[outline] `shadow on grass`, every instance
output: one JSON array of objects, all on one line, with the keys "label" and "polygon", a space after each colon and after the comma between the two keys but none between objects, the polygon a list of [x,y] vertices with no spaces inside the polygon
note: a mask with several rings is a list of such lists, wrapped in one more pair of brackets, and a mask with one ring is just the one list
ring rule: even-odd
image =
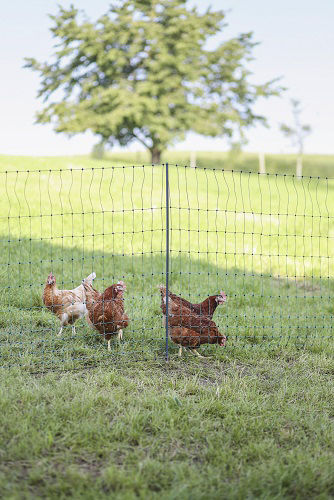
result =
[{"label": "shadow on grass", "polygon": [[[165,356],[165,332],[162,322],[158,285],[165,280],[165,253],[161,252],[132,255],[116,255],[74,247],[70,248],[53,245],[44,241],[31,241],[27,238],[9,242],[0,259],[0,366],[24,366],[35,372],[50,368],[59,369],[73,369],[105,363],[112,363],[120,359],[153,360],[163,360]],[[289,346],[321,351],[332,337],[333,308],[329,298],[334,288],[333,280],[311,280],[297,281],[252,273],[239,269],[224,269],[222,262],[220,267],[181,253],[170,261],[170,289],[197,303],[207,296],[224,290],[228,297],[227,303],[217,309],[214,319],[222,332],[228,335],[227,349],[221,349],[214,346],[202,346],[202,351],[219,359],[231,348],[242,350],[259,347],[274,350]],[[61,338],[56,335],[59,327],[58,319],[43,307],[41,298],[46,277],[51,270],[56,275],[58,287],[70,289],[79,285],[82,278],[95,271],[97,275],[94,286],[101,291],[117,280],[123,279],[127,285],[125,307],[131,321],[124,334],[124,343],[113,342],[112,351],[108,352],[103,338],[82,320],[76,323],[77,334],[73,336],[70,328],[66,328]],[[177,351],[176,346],[171,343],[169,349],[171,356]]]}]

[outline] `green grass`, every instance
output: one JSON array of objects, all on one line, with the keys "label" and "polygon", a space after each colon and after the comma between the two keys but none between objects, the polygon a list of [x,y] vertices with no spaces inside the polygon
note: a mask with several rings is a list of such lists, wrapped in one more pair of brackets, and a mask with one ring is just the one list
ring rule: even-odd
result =
[{"label": "green grass", "polygon": [[3,498],[196,498],[331,498],[333,494],[333,438],[334,394],[332,381],[334,370],[333,358],[324,354],[272,352],[266,355],[241,351],[226,353],[223,360],[196,360],[191,358],[181,362],[173,359],[167,366],[155,363],[125,364],[78,373],[50,374],[35,378],[20,371],[2,372],[0,421],[1,437],[0,488]]},{"label": "green grass", "polygon": [[[333,479],[334,363],[333,334],[334,180],[314,179],[297,180],[290,176],[245,174],[211,170],[170,169],[171,201],[171,288],[194,300],[224,288],[229,302],[215,312],[215,321],[229,337],[226,349],[206,345],[200,349],[207,359],[196,359],[189,354],[179,361],[176,346],[169,345],[170,363],[164,363],[164,338],[157,286],[165,277],[165,226],[164,177],[162,168],[111,168],[110,161],[96,162],[89,158],[34,158],[0,157],[0,351],[0,495],[5,498],[246,498],[328,498],[334,496]],[[131,320],[121,347],[115,341],[109,354],[104,341],[82,321],[77,323],[77,336],[68,329],[61,338],[56,337],[58,320],[42,307],[41,296],[46,276],[52,267],[60,286],[73,287],[94,269],[100,291],[120,277],[127,282],[126,308]]]}]

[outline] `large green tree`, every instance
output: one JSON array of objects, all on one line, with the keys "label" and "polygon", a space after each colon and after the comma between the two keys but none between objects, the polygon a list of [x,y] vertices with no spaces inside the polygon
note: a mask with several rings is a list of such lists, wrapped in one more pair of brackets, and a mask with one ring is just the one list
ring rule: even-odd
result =
[{"label": "large green tree", "polygon": [[227,136],[233,140],[242,138],[245,129],[258,121],[264,121],[264,117],[254,114],[254,104],[260,96],[269,96],[280,92],[273,81],[258,85],[251,83],[251,75],[247,68],[255,44],[251,33],[246,33],[210,48],[208,41],[224,28],[224,12],[208,10],[202,14],[196,8],[188,9],[186,0],[120,0],[111,2],[109,11],[95,22],[90,22],[82,12],[73,7],[67,9],[60,7],[57,14],[50,16],[53,23],[51,30],[56,41],[55,52],[51,61],[41,63],[32,58],[26,58],[26,65],[41,74],[41,85],[37,96],[44,98],[46,105],[37,116],[38,123],[53,123],[55,130],[70,135],[90,130],[99,137],[103,143],[126,145],[135,140],[140,141],[151,153],[153,162],[158,164],[163,150],[183,137],[190,130],[209,136]]}]

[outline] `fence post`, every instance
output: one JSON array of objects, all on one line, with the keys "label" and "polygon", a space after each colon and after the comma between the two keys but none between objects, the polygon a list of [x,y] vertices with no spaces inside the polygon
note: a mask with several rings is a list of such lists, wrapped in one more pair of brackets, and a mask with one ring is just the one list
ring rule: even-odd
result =
[{"label": "fence post", "polygon": [[168,361],[168,338],[169,316],[169,305],[168,301],[169,295],[169,171],[168,162],[166,162],[166,319],[165,323],[166,329],[166,361]]},{"label": "fence post", "polygon": [[265,160],[265,156],[264,152],[259,152],[259,173],[261,174],[265,174],[266,172]]},{"label": "fence post", "polygon": [[302,177],[302,172],[303,168],[302,161],[302,156],[300,155],[297,156],[296,171],[296,176],[299,181]]},{"label": "fence post", "polygon": [[196,166],[196,153],[195,151],[191,151],[190,156],[190,167],[195,168]]}]

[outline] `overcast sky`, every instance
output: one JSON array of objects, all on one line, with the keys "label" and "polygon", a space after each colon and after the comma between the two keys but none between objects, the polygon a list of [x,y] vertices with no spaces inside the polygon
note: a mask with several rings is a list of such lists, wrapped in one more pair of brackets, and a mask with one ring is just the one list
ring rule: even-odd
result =
[{"label": "overcast sky", "polygon": [[[334,81],[334,0],[282,0],[278,1],[258,0],[192,0],[188,3],[199,5],[201,9],[209,5],[216,9],[226,9],[228,26],[220,37],[224,39],[245,31],[254,31],[256,40],[262,43],[255,50],[256,59],[251,65],[254,82],[260,83],[278,76],[283,76],[282,83],[288,90],[282,99],[274,98],[260,102],[255,110],[269,117],[270,129],[258,126],[248,133],[249,144],[244,148],[249,151],[288,152],[292,150],[287,140],[283,138],[278,128],[279,122],[291,122],[290,97],[300,99],[303,107],[303,122],[312,125],[313,132],[306,142],[306,151],[310,153],[334,153],[334,135],[333,131],[334,101],[333,97]],[[0,33],[1,93],[0,136],[0,154],[86,154],[97,140],[91,134],[85,134],[69,139],[65,136],[54,133],[49,126],[34,125],[34,114],[41,104],[36,98],[39,83],[37,74],[23,68],[23,57],[30,56],[42,60],[47,59],[52,52],[53,41],[49,33],[50,21],[46,14],[57,12],[57,3],[67,6],[71,3],[84,10],[93,20],[108,10],[109,0],[60,0],[56,2],[52,0],[3,0],[1,7]],[[226,150],[228,146],[225,140],[204,138],[189,134],[186,141],[177,145],[177,149],[198,150]],[[140,145],[134,144],[132,150],[140,149]]]}]

